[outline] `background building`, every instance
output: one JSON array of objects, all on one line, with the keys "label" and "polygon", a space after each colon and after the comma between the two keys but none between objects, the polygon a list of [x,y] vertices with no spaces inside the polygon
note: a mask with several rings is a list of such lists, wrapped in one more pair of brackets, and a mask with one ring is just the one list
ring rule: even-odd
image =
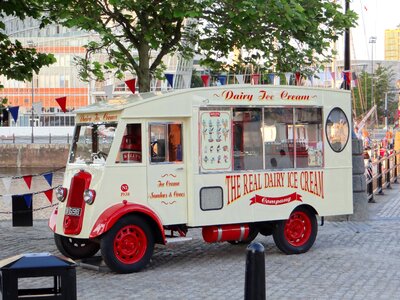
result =
[{"label": "background building", "polygon": [[385,41],[384,54],[385,60],[389,60],[393,61],[394,60],[399,61],[400,59],[400,28],[396,28],[398,29],[386,29],[385,32]]}]

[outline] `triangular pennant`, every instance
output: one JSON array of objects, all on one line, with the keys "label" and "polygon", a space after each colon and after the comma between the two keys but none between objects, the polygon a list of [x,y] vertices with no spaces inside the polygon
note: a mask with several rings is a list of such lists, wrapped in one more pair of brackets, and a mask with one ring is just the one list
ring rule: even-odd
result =
[{"label": "triangular pennant", "polygon": [[227,76],[225,75],[220,75],[218,78],[219,81],[221,85],[225,85],[226,84]]},{"label": "triangular pennant", "polygon": [[30,208],[32,204],[32,198],[33,194],[24,194],[23,196],[27,207]]},{"label": "triangular pennant", "polygon": [[49,190],[44,191],[44,193],[49,201],[51,203],[52,203],[53,191],[53,189],[49,189]]},{"label": "triangular pennant", "polygon": [[204,75],[201,75],[201,78],[203,82],[203,87],[207,87],[209,85],[209,81],[210,75],[206,74],[202,74]]},{"label": "triangular pennant", "polygon": [[301,73],[299,72],[295,72],[295,75],[296,85],[300,85],[301,79]]},{"label": "triangular pennant", "polygon": [[6,194],[8,195],[4,195],[2,196],[4,203],[8,205],[11,204],[12,199],[12,195]]},{"label": "triangular pennant", "polygon": [[173,87],[173,82],[174,74],[168,73],[166,73],[165,76],[169,85],[172,87]]},{"label": "triangular pennant", "polygon": [[280,85],[280,76],[278,75],[279,76],[275,76],[275,79],[274,82],[275,80],[274,84],[276,85]]},{"label": "triangular pennant", "polygon": [[336,78],[336,73],[334,72],[330,72],[332,80],[335,80]]},{"label": "triangular pennant", "polygon": [[239,75],[235,75],[235,77],[237,80],[239,84],[244,84],[244,75],[242,74],[237,74]]},{"label": "triangular pennant", "polygon": [[32,175],[26,175],[28,176],[23,176],[23,178],[27,185],[30,190],[32,178]]},{"label": "triangular pennant", "polygon": [[47,174],[43,174],[43,176],[46,180],[50,186],[51,187],[52,185],[53,173],[45,173]]},{"label": "triangular pennant", "polygon": [[251,78],[253,85],[255,85],[259,84],[260,74],[253,74],[252,73]]},{"label": "triangular pennant", "polygon": [[186,74],[182,76],[183,83],[185,88],[190,88],[191,80],[191,74]]},{"label": "triangular pennant", "polygon": [[57,103],[58,103],[61,108],[61,109],[65,114],[66,110],[66,96],[58,98],[55,99]]},{"label": "triangular pennant", "polygon": [[290,72],[286,72],[285,74],[286,84],[289,85],[290,85],[290,79],[292,75],[292,73]]},{"label": "triangular pennant", "polygon": [[107,100],[108,99],[112,98],[113,94],[114,85],[112,84],[110,85],[108,85],[104,86],[104,89]]},{"label": "triangular pennant", "polygon": [[275,74],[271,73],[269,75],[268,73],[269,82],[270,84],[274,84],[274,82]]},{"label": "triangular pennant", "polygon": [[313,86],[313,80],[314,76],[312,75],[308,75],[308,79],[310,82],[311,86]]},{"label": "triangular pennant", "polygon": [[135,89],[136,83],[136,78],[132,78],[134,79],[126,80],[125,82],[128,87],[133,94],[135,94],[136,88]]},{"label": "triangular pennant", "polygon": [[9,191],[12,179],[11,177],[4,177],[6,178],[2,178],[2,181],[6,191],[7,192]]},{"label": "triangular pennant", "polygon": [[8,107],[8,109],[12,116],[14,120],[14,122],[17,122],[18,116],[19,106],[14,106],[12,107]]}]

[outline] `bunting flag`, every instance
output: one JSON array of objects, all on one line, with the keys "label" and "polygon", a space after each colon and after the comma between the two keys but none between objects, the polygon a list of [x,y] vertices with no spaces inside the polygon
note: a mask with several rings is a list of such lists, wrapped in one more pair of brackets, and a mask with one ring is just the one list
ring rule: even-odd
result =
[{"label": "bunting flag", "polygon": [[280,81],[280,76],[275,76],[274,84],[276,85],[280,85],[281,84]]},{"label": "bunting flag", "polygon": [[23,176],[23,178],[27,185],[29,189],[31,188],[32,176],[33,175],[26,175],[28,176]]},{"label": "bunting flag", "polygon": [[53,191],[53,189],[49,189],[49,190],[44,191],[44,193],[49,201],[51,203],[52,203]]},{"label": "bunting flag", "polygon": [[126,80],[125,82],[128,87],[133,94],[135,94],[136,88],[135,89],[136,83],[136,78],[132,78],[134,79]]},{"label": "bunting flag", "polygon": [[169,73],[165,73],[167,74],[164,74],[166,79],[168,83],[171,87],[172,89],[173,87],[173,82],[174,74]]},{"label": "bunting flag", "polygon": [[313,86],[313,80],[314,76],[312,75],[308,75],[308,79],[310,82],[311,86]]},{"label": "bunting flag", "polygon": [[32,206],[32,198],[33,194],[24,194],[23,196],[25,203],[28,208],[31,208]]},{"label": "bunting flag", "polygon": [[296,85],[299,86],[301,82],[301,73],[299,72],[295,72],[295,77]]},{"label": "bunting flag", "polygon": [[113,97],[113,95],[114,85],[112,84],[108,85],[105,85],[104,88],[105,94],[107,99],[109,99]]},{"label": "bunting flag", "polygon": [[355,72],[353,72],[352,75],[352,80],[354,81],[354,85],[357,86],[358,84],[358,78]]},{"label": "bunting flag", "polygon": [[191,86],[191,74],[186,74],[182,76],[183,83],[185,88],[190,88]]},{"label": "bunting flag", "polygon": [[336,78],[336,73],[334,72],[330,72],[332,80],[335,80]]},{"label": "bunting flag", "polygon": [[10,178],[4,177],[6,178],[2,178],[2,181],[5,188],[6,192],[8,192],[11,185],[12,178]]},{"label": "bunting flag", "polygon": [[285,74],[286,84],[289,85],[290,85],[290,79],[292,75],[292,73],[290,72],[286,72]]},{"label": "bunting flag", "polygon": [[343,71],[343,78],[345,82],[346,80],[347,85],[350,86],[351,86],[351,82],[352,78],[351,73],[350,71]]},{"label": "bunting flag", "polygon": [[4,203],[6,203],[8,206],[12,201],[12,195],[6,194],[8,195],[4,195],[2,196]]},{"label": "bunting flag", "polygon": [[14,106],[12,107],[8,107],[8,109],[12,116],[14,120],[14,122],[17,122],[18,116],[19,106]]},{"label": "bunting flag", "polygon": [[57,103],[58,103],[61,108],[61,109],[65,114],[66,110],[66,96],[58,98],[55,99]]},{"label": "bunting flag", "polygon": [[209,83],[210,75],[206,74],[202,74],[204,75],[201,75],[201,78],[203,82],[203,87],[205,87],[209,86]]},{"label": "bunting flag", "polygon": [[255,85],[259,84],[260,76],[260,74],[252,74],[251,77],[252,84]]},{"label": "bunting flag", "polygon": [[220,75],[218,78],[219,81],[221,85],[225,85],[226,84],[227,76],[225,75]]},{"label": "bunting flag", "polygon": [[238,82],[238,84],[244,84],[244,75],[242,74],[237,74],[239,75],[235,75],[235,77]]},{"label": "bunting flag", "polygon": [[33,105],[33,109],[35,114],[40,116],[42,112],[42,102],[34,102]]},{"label": "bunting flag", "polygon": [[274,84],[274,82],[275,74],[271,73],[269,75],[268,73],[269,82],[270,84]]},{"label": "bunting flag", "polygon": [[43,176],[46,180],[50,186],[50,187],[52,186],[53,174],[54,173],[45,173],[47,174],[43,174]]}]

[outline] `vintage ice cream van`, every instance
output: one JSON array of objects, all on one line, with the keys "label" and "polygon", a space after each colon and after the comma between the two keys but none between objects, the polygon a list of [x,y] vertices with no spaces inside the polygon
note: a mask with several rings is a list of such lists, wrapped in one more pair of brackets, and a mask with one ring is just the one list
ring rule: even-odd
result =
[{"label": "vintage ice cream van", "polygon": [[352,163],[350,129],[351,104],[349,91],[288,86],[248,85],[226,86],[184,90],[165,93],[152,93],[112,99],[77,110],[75,131],[63,183],[55,192],[60,203],[51,216],[49,225],[55,234],[55,242],[60,252],[72,258],[84,258],[92,256],[100,249],[105,263],[114,271],[124,273],[139,271],[146,266],[152,255],[155,243],[163,244],[190,239],[189,228],[201,228],[205,242],[248,243],[258,235],[272,235],[278,248],[289,255],[308,251],[315,241],[317,233],[317,216],[351,214],[353,210],[352,195]]}]

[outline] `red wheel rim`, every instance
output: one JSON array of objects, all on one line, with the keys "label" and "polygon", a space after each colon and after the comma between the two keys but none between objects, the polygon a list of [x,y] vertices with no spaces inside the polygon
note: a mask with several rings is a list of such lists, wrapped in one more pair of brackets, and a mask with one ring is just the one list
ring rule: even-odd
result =
[{"label": "red wheel rim", "polygon": [[128,264],[132,264],[137,262],[141,260],[145,253],[147,248],[147,239],[146,235],[143,230],[139,227],[135,225],[129,225],[120,229],[117,234],[114,240],[114,252],[117,259],[123,263]]},{"label": "red wheel rim", "polygon": [[290,217],[286,222],[284,231],[285,239],[293,246],[298,247],[304,245],[309,239],[311,235],[312,229],[311,221],[307,214],[301,211],[297,211],[292,213]]}]

